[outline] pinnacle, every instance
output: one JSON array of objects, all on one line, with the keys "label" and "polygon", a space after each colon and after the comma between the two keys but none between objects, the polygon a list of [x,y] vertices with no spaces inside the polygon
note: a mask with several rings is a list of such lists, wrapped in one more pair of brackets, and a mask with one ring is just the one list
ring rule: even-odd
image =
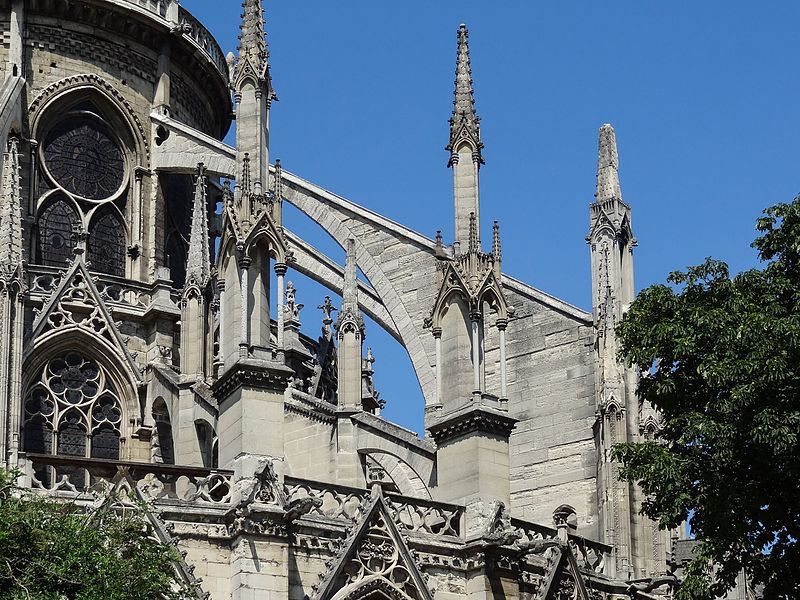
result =
[{"label": "pinnacle", "polygon": [[355,239],[349,238],[346,243],[346,258],[344,279],[343,292],[343,309],[350,308],[357,310],[358,304],[357,269],[355,247]]},{"label": "pinnacle", "polygon": [[479,126],[480,120],[476,113],[469,47],[469,33],[465,24],[460,24],[457,34],[458,47],[454,89],[453,113],[450,120],[451,130],[451,137],[448,149],[453,152],[456,139],[465,127],[470,139],[476,147],[474,151],[479,152],[482,145],[480,141],[480,130]]},{"label": "pinnacle", "polygon": [[268,68],[268,57],[262,0],[244,0],[242,4],[243,11],[241,17],[241,23],[239,39],[239,61],[248,60],[258,71],[260,75],[265,75]]},{"label": "pinnacle", "polygon": [[612,199],[622,200],[621,190],[618,171],[619,163],[615,131],[610,124],[605,124],[599,129],[598,152],[597,183],[595,196],[597,201],[600,202]]},{"label": "pinnacle", "polygon": [[187,264],[186,279],[187,283],[192,282],[202,287],[208,283],[211,269],[210,264],[209,235],[207,217],[207,190],[206,171],[203,163],[198,163],[195,192],[192,213],[192,217]]}]

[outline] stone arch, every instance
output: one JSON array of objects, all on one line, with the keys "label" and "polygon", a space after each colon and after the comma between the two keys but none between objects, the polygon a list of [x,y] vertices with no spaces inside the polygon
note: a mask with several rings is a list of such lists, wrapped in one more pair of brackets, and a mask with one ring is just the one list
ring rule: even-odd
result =
[{"label": "stone arch", "polygon": [[114,347],[101,336],[92,337],[86,332],[78,328],[71,328],[47,332],[35,340],[26,350],[23,365],[23,374],[22,389],[27,390],[47,361],[59,354],[80,349],[81,353],[95,361],[105,368],[122,401],[124,414],[123,437],[127,436],[127,428],[131,418],[141,418],[141,408],[139,400],[137,376],[132,373]]},{"label": "stone arch", "polygon": [[385,450],[371,449],[362,449],[361,453],[371,458],[383,468],[387,475],[395,484],[402,495],[410,497],[421,498],[431,500],[432,498],[427,486],[421,476],[406,462],[395,454]]},{"label": "stone arch", "polygon": [[[311,184],[284,170],[284,199],[313,220],[344,250],[348,238],[356,239],[356,259],[358,266],[386,307],[395,326],[396,331],[412,362],[426,403],[432,403],[436,397],[435,366],[432,338],[423,335],[423,310],[413,318],[409,312],[409,306],[401,296],[401,292],[391,278],[385,259],[377,254],[382,247],[385,252],[387,243],[402,249],[403,259],[414,265],[416,273],[420,276],[433,276],[435,272],[435,242]],[[398,252],[397,258],[390,259],[395,265],[400,260]],[[382,241],[380,236],[385,236],[388,240]]]},{"label": "stone arch", "polygon": [[146,166],[150,164],[150,150],[147,133],[131,104],[110,82],[96,74],[80,74],[61,79],[42,90],[31,103],[28,109],[30,121],[31,136],[37,141],[49,123],[48,113],[56,113],[60,111],[51,109],[77,104],[84,100],[95,101],[99,103],[98,109],[112,109],[104,116],[113,118],[116,114],[117,125],[122,124],[132,137],[131,142],[139,164]]},{"label": "stone arch", "polygon": [[[126,459],[124,441],[130,438],[132,425],[140,416],[140,407],[136,388],[125,375],[124,368],[107,353],[89,343],[86,335],[75,331],[74,334],[61,334],[33,351],[24,364],[23,396],[21,420],[22,444],[28,451],[117,460]],[[31,445],[31,436],[44,435],[45,430],[58,435],[48,442],[40,438],[40,444]]]},{"label": "stone arch", "polygon": [[466,401],[473,394],[473,367],[472,344],[469,317],[469,308],[462,294],[455,290],[449,294],[439,314],[440,319],[438,325],[441,330],[442,361],[452,366],[447,371],[442,373],[443,379],[441,384],[442,396],[440,402],[445,403],[461,401]]}]

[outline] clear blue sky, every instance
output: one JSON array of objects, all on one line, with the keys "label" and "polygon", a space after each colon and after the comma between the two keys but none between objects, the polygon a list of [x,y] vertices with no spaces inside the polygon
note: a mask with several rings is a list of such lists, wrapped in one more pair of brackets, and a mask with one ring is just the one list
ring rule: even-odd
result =
[{"label": "clear blue sky", "polygon": [[[718,1],[660,3],[622,0],[616,2],[444,1],[306,0],[299,2],[265,0],[273,80],[280,98],[271,115],[272,158],[281,158],[285,168],[432,237],[439,227],[452,238],[452,178],[445,165],[458,24],[468,24],[477,103],[486,149],[481,185],[484,240],[494,218],[502,223],[504,271],[584,309],[590,309],[589,253],[584,241],[595,182],[597,128],[606,121],[615,125],[619,145],[623,196],[633,209],[633,225],[639,244],[635,257],[637,290],[663,280],[669,272],[712,256],[729,262],[734,272],[755,265],[753,224],[763,208],[800,193],[800,105],[800,55],[795,28],[800,19],[800,2]],[[376,347],[378,384],[389,404],[388,417],[419,431],[423,415],[420,394],[402,349],[371,327],[367,341]],[[241,10],[238,0],[183,0],[183,4],[210,28],[226,52],[235,49]],[[303,329],[315,334],[322,291],[308,286]],[[314,239],[317,244],[340,259],[343,251]]]}]

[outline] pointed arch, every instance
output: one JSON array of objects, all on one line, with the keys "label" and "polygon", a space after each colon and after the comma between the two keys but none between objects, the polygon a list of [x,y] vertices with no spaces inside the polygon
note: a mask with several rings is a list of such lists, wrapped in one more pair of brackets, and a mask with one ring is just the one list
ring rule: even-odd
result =
[{"label": "pointed arch", "polygon": [[82,227],[80,213],[72,200],[62,193],[56,192],[46,199],[43,203],[36,220],[36,247],[35,252],[37,263],[63,268],[73,257],[73,250],[77,244],[77,234]]},{"label": "pointed arch", "polygon": [[121,215],[113,204],[106,204],[98,209],[93,216],[89,228],[89,236],[87,246],[88,259],[93,271],[120,277],[125,277],[127,228]]},{"label": "pointed arch", "polygon": [[146,167],[150,163],[150,151],[147,132],[138,118],[134,109],[121,93],[108,81],[96,74],[81,74],[64,78],[50,85],[40,92],[29,106],[30,127],[33,138],[38,140],[59,115],[72,108],[86,102],[90,102],[99,110],[115,132],[128,132],[130,145],[136,156],[136,162]]}]

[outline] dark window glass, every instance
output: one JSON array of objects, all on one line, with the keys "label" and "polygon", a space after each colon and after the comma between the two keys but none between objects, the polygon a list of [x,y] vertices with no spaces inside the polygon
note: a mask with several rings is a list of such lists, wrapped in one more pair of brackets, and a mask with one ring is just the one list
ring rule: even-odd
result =
[{"label": "dark window glass", "polygon": [[58,441],[58,450],[57,454],[67,456],[86,457],[86,431],[81,422],[81,417],[79,413],[74,412],[67,415],[59,430]]},{"label": "dark window glass", "polygon": [[92,438],[91,457],[101,459],[118,460],[120,456],[120,441],[119,434],[111,425],[104,425],[99,430],[95,430]]},{"label": "dark window glass", "polygon": [[24,428],[24,450],[29,453],[50,454],[52,451],[52,430],[48,422],[42,417],[34,417],[25,423]]},{"label": "dark window glass", "polygon": [[103,200],[111,197],[119,190],[123,182],[125,173],[123,152],[102,124],[90,117],[78,116],[67,119],[55,127],[46,138],[44,148],[44,158],[46,168],[55,181],[69,192],[90,200]]},{"label": "dark window glass", "polygon": [[[82,421],[80,413],[74,411],[67,414],[59,429],[58,434],[57,454],[63,456],[85,457],[87,436]],[[57,481],[66,476],[71,484],[80,490],[86,486],[86,473],[84,469],[78,467],[62,466],[57,468]]]},{"label": "dark window glass", "polygon": [[73,207],[64,198],[58,198],[47,205],[38,218],[38,255],[40,264],[62,267],[73,258],[73,250],[77,242],[76,234],[79,228],[79,218]]},{"label": "dark window glass", "polygon": [[88,244],[88,258],[91,263],[91,270],[121,277],[125,275],[125,234],[123,226],[118,216],[110,209],[105,209],[93,220],[90,230]]}]

